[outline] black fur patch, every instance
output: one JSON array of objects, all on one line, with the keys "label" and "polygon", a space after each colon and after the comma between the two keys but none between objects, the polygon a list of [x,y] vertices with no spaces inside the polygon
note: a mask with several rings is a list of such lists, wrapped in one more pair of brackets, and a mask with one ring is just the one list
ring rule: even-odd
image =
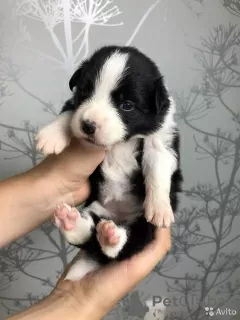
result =
[{"label": "black fur patch", "polygon": [[[131,47],[125,47],[109,46],[96,51],[89,59],[83,62],[79,68],[74,74],[69,83],[70,89],[74,91],[73,98],[67,101],[61,112],[79,109],[82,103],[91,96],[94,91],[96,80],[104,63],[113,53],[117,51],[128,54],[128,58],[125,70],[122,77],[116,87],[111,94],[111,100],[118,113],[121,120],[125,125],[127,129],[125,141],[137,135],[146,136],[160,129],[165,120],[170,104],[168,93],[164,83],[163,78],[154,62],[136,49]],[[127,243],[117,257],[116,260],[122,260],[142,250],[154,237],[155,227],[146,221],[144,215],[144,210],[141,216],[128,226],[129,236]],[[177,131],[173,134],[173,138],[171,147],[174,151],[177,157],[178,162],[176,171],[172,175],[171,180],[170,199],[173,212],[176,212],[178,205],[178,194],[181,190],[181,185],[183,180],[180,165],[180,160],[179,147],[180,141],[179,134]],[[130,192],[137,197],[140,204],[143,204],[145,197],[145,186],[142,168],[143,144],[143,139],[139,137],[139,143],[136,157],[139,167],[132,174],[129,181],[131,185]],[[102,252],[96,236],[96,230],[94,227],[90,239],[83,244],[78,246],[86,250],[89,256],[103,264],[107,263],[111,259],[105,256]],[[87,208],[93,201],[100,201],[99,196],[100,185],[105,182],[100,165],[90,177],[91,194],[85,205]],[[134,106],[133,110],[125,113],[121,108],[121,104],[126,101],[130,101]],[[96,226],[100,218],[93,212],[90,212]]]}]

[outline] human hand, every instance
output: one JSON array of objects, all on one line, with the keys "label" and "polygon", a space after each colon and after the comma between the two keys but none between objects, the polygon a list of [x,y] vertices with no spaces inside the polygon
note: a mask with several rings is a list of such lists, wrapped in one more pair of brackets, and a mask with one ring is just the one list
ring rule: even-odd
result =
[{"label": "human hand", "polygon": [[0,216],[0,247],[5,245],[31,231],[49,219],[54,211],[58,203],[65,202],[72,206],[74,206],[86,200],[89,194],[88,178],[104,158],[104,150],[89,143],[82,141],[73,141],[71,145],[59,155],[52,155],[43,160],[39,165],[25,172],[0,182],[0,192],[2,202]]},{"label": "human hand", "polygon": [[[84,278],[78,281],[74,281],[64,280],[69,267],[65,271],[52,294],[69,300],[73,306],[81,315],[84,309],[86,316],[80,319],[85,319],[98,320],[105,316],[114,306],[114,305],[130,291],[144,278],[149,274],[159,261],[163,259],[171,247],[171,236],[170,229],[161,228],[156,231],[156,239],[150,244],[142,252],[123,262],[116,262],[111,264],[85,276]],[[75,319],[74,317],[68,319]]]},{"label": "human hand", "polygon": [[46,176],[50,176],[50,181],[52,181],[58,189],[62,197],[62,200],[72,205],[76,205],[86,200],[90,191],[88,181],[89,177],[104,158],[105,153],[104,150],[99,147],[85,141],[73,140],[69,147],[67,147],[60,155],[50,155],[36,168],[40,173]]},{"label": "human hand", "polygon": [[85,320],[100,320],[113,308],[115,304],[137,285],[143,279],[150,273],[160,260],[162,260],[171,247],[171,236],[170,229],[162,228],[156,231],[156,239],[151,243],[140,253],[127,260],[110,264],[98,270],[88,274],[79,281],[64,280],[66,274],[70,267],[69,265],[58,282],[56,287],[50,295],[42,301],[25,311],[10,318],[12,320],[28,320],[33,319],[38,320],[42,319],[49,320],[74,320],[78,319]]}]

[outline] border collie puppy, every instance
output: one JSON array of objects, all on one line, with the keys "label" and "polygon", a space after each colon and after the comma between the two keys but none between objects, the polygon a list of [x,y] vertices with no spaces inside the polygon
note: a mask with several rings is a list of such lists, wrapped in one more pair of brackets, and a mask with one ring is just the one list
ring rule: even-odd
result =
[{"label": "border collie puppy", "polygon": [[161,74],[155,64],[146,56],[135,48],[129,47],[108,46],[97,50],[89,59],[84,61],[72,77],[69,84],[70,88],[73,92],[72,98],[65,103],[60,114],[52,123],[40,130],[37,136],[37,148],[45,154],[60,153],[70,142],[72,136],[89,141],[106,149],[106,157],[90,177],[91,195],[80,212],[64,204],[59,206],[55,213],[55,222],[69,243],[83,249],[83,254],[68,273],[67,278],[73,280],[79,279],[87,273],[112,260],[122,260],[129,257],[143,249],[147,244],[153,240],[156,226],[161,227],[169,227],[174,221],[174,216],[178,203],[178,194],[181,190],[182,175],[180,167],[179,146],[179,135],[173,118],[175,109],[174,102],[169,96]]}]

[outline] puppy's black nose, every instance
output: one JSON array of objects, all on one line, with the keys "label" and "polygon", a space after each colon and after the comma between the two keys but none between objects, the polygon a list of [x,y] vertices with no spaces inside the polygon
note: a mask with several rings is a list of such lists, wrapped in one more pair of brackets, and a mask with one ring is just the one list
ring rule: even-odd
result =
[{"label": "puppy's black nose", "polygon": [[96,129],[96,124],[95,122],[91,122],[88,120],[86,120],[82,122],[82,129],[85,134],[91,135],[95,133]]}]

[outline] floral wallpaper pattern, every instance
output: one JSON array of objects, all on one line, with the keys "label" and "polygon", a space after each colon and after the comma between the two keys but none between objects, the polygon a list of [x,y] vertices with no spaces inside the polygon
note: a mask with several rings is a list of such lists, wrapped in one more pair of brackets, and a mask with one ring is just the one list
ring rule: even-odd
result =
[{"label": "floral wallpaper pattern", "polygon": [[[239,251],[240,239],[239,227],[240,223],[240,103],[240,0],[234,0],[120,0],[9,0],[0,2],[0,175],[2,179],[36,165],[42,158],[35,148],[34,135],[38,127],[50,122],[59,111],[63,102],[69,95],[68,80],[79,63],[95,49],[105,44],[134,45],[154,59],[159,66],[177,103],[177,118],[182,136],[182,164],[185,180],[182,202],[173,227],[173,246],[171,252],[139,286],[116,305],[106,318],[115,320],[160,319],[183,320],[220,319],[238,319],[240,295],[240,255]],[[0,319],[30,306],[50,292],[63,269],[76,251],[65,242],[53,225],[49,222],[7,247],[0,249]]]}]

